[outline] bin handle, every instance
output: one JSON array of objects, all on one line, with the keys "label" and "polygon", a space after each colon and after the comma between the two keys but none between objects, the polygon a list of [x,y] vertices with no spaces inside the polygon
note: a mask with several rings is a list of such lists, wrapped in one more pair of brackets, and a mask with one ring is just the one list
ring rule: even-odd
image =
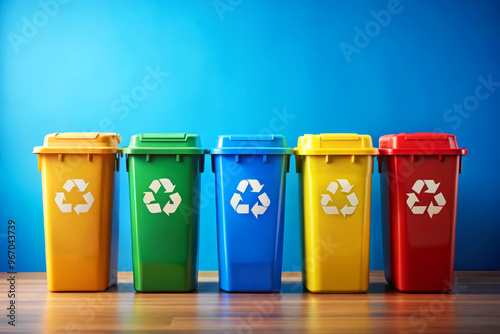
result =
[{"label": "bin handle", "polygon": [[295,157],[296,173],[301,173],[302,171],[302,156],[300,156],[296,155]]},{"label": "bin handle", "polygon": [[203,154],[202,153],[199,157],[199,169],[200,173],[203,173],[204,171],[205,159],[205,155]]},{"label": "bin handle", "polygon": [[289,173],[290,161],[290,156],[288,156],[290,155],[286,156],[285,161],[285,172],[288,173]]},{"label": "bin handle", "polygon": [[459,174],[463,173],[462,172],[462,157],[460,154],[459,159]]},{"label": "bin handle", "polygon": [[120,154],[117,154],[115,160],[115,166],[116,172],[119,172],[120,164]]},{"label": "bin handle", "polygon": [[378,173],[382,173],[382,158],[381,156],[377,156],[378,172]]},{"label": "bin handle", "polygon": [[186,142],[187,140],[188,135],[185,133],[170,133],[166,134],[160,133],[141,133],[140,140],[142,142],[173,142],[177,141]]},{"label": "bin handle", "polygon": [[215,156],[213,155],[211,155],[211,160],[212,172],[215,173]]}]

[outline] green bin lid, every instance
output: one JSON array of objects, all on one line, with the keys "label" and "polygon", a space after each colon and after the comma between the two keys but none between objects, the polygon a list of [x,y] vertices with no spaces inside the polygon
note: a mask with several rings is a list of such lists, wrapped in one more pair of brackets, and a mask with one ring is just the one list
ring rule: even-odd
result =
[{"label": "green bin lid", "polygon": [[207,152],[201,146],[201,141],[199,135],[182,133],[140,133],[132,136],[128,147],[123,148],[123,153],[128,154],[204,154]]}]

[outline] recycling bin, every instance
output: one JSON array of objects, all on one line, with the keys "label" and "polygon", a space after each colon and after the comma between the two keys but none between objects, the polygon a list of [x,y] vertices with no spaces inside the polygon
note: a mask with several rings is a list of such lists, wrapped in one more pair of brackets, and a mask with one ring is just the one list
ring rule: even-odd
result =
[{"label": "recycling bin", "polygon": [[294,152],[296,156],[296,170],[299,175],[299,183],[301,222],[302,268],[303,285],[308,291],[316,293],[333,293],[364,292],[368,289],[369,281],[370,217],[371,183],[374,156],[379,152],[373,146],[371,137],[367,135],[349,134],[325,134],[315,135],[307,134],[300,137]]},{"label": "recycling bin", "polygon": [[42,184],[44,219],[47,283],[49,291],[101,291],[117,282],[118,234],[118,186],[115,174],[119,169],[119,160],[122,151],[118,146],[122,138],[116,133],[54,133],[46,136],[43,146],[35,147],[33,153],[38,155],[38,168],[42,175]]},{"label": "recycling bin", "polygon": [[212,149],[212,169],[215,174],[217,214],[218,256],[219,260],[219,283],[222,290],[229,292],[269,292],[279,290],[281,286],[285,189],[286,174],[289,169],[289,158],[293,150],[288,148],[286,140],[282,135],[226,135],[218,137],[217,148]]},{"label": "recycling bin", "polygon": [[205,150],[201,148],[201,141],[198,135],[181,133],[143,133],[132,136],[130,145],[123,150],[127,157],[127,170],[129,174],[130,204],[131,215],[134,287],[138,292],[186,292],[196,289],[197,285],[200,178],[204,168],[204,158]]},{"label": "recycling bin", "polygon": [[461,171],[462,156],[468,154],[466,149],[459,148],[455,135],[432,133],[417,133],[409,134],[383,135],[379,141],[379,170],[381,177],[382,225],[383,235],[385,276],[388,283],[402,292],[450,292],[453,287],[454,254],[458,185],[458,176]]}]

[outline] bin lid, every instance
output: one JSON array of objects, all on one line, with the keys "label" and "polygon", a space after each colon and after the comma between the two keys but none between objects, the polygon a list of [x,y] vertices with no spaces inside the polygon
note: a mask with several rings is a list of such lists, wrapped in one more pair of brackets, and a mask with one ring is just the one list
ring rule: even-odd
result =
[{"label": "bin lid", "polygon": [[362,135],[350,133],[330,133],[317,135],[307,134],[299,137],[297,146],[294,150],[295,155],[378,155],[378,150],[373,147],[372,140],[369,135]]},{"label": "bin lid", "polygon": [[459,148],[457,143],[456,136],[454,135],[443,133],[413,133],[409,134],[403,133],[398,134],[391,134],[380,137],[379,142],[379,151],[381,155],[467,155],[468,153],[467,149]]},{"label": "bin lid", "polygon": [[210,150],[210,154],[285,154],[289,155],[293,153],[293,149],[288,147],[286,139],[283,135],[268,134],[266,135],[224,135],[218,136],[218,142],[217,147]]},{"label": "bin lid", "polygon": [[182,133],[141,133],[141,134],[132,135],[129,146],[124,148],[123,152],[127,154],[203,154],[207,151],[201,148],[201,141],[199,135]]},{"label": "bin lid", "polygon": [[120,153],[123,151],[117,146],[121,141],[121,136],[117,133],[82,132],[71,132],[67,133],[54,133],[46,135],[45,137],[43,146],[34,147],[33,154],[66,154],[70,153],[75,154],[111,154]]}]

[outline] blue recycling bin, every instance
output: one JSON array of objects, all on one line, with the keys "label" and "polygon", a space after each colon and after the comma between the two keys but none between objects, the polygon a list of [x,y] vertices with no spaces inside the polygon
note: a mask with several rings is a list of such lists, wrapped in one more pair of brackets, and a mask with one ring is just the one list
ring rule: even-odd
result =
[{"label": "blue recycling bin", "polygon": [[283,246],[283,234],[286,173],[289,169],[289,160],[293,150],[287,146],[286,139],[281,135],[226,135],[218,137],[217,148],[212,149],[212,169],[215,174],[216,190],[219,269],[219,283],[222,290],[230,292],[269,292],[279,290],[281,286],[281,277]]}]

